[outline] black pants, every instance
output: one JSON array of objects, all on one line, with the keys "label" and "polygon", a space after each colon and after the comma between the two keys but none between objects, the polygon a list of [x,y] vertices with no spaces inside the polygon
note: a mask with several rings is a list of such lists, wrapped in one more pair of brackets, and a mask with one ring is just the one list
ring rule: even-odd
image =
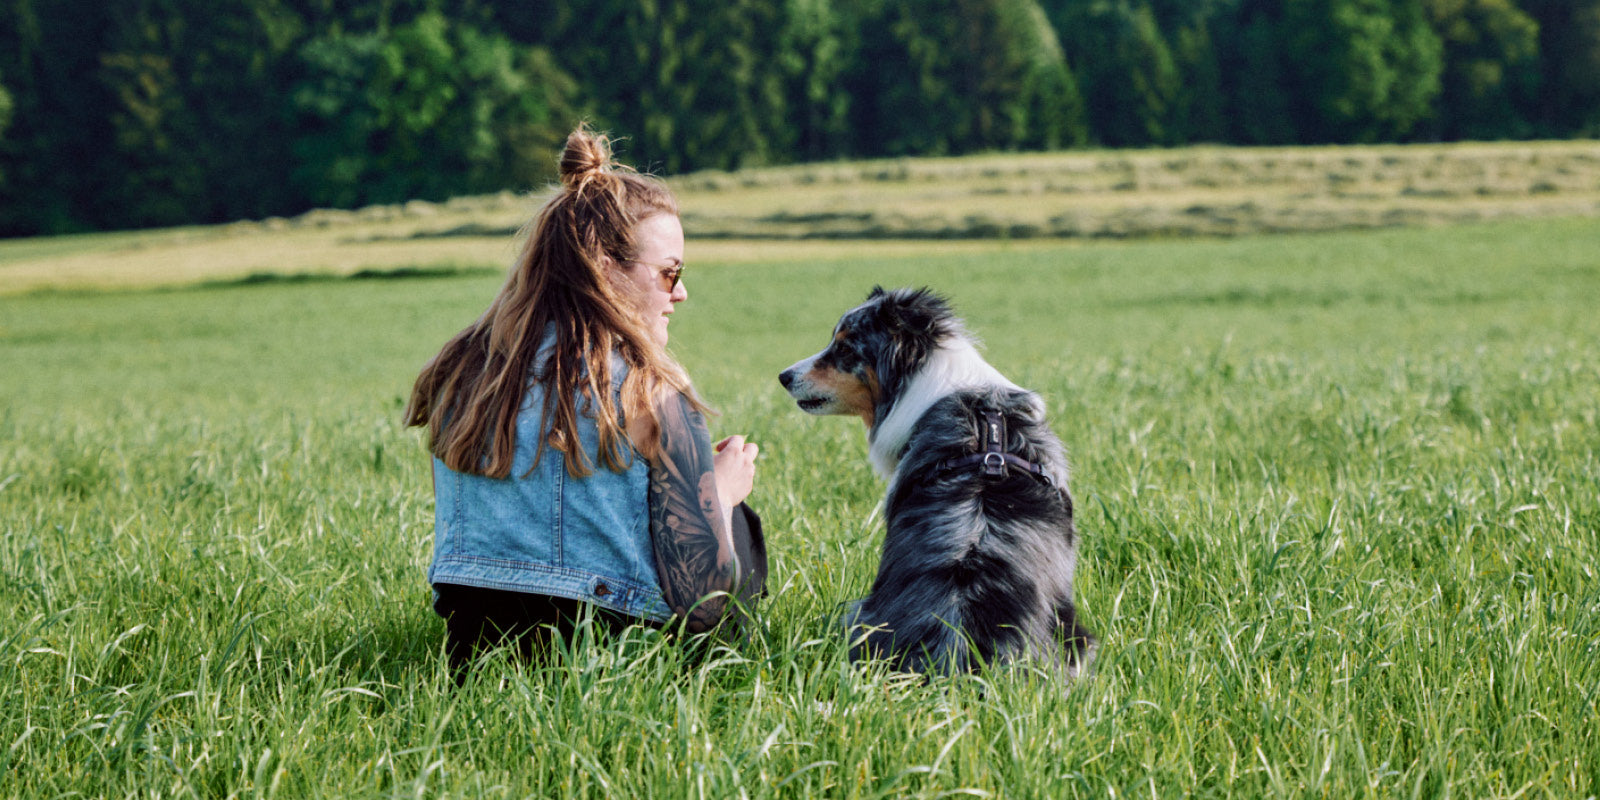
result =
[{"label": "black pants", "polygon": [[[586,614],[590,615],[596,631],[616,634],[632,624],[660,628],[662,624],[634,617],[577,600],[562,597],[451,584],[436,584],[435,611],[446,619],[446,645],[450,665],[458,683],[465,679],[466,669],[482,651],[504,645],[516,645],[519,657],[529,663],[549,652],[556,635],[569,640]],[[764,592],[767,559],[760,519],[749,507],[741,503],[734,514],[732,534],[741,563],[750,565],[742,579],[748,603]]]},{"label": "black pants", "polygon": [[451,668],[458,682],[464,679],[467,666],[482,652],[503,645],[514,645],[522,661],[531,662],[551,650],[556,635],[570,639],[585,614],[591,614],[595,630],[614,634],[632,624],[653,625],[658,624],[568,598],[451,584],[435,585],[438,595],[434,608],[446,621],[446,647]]}]

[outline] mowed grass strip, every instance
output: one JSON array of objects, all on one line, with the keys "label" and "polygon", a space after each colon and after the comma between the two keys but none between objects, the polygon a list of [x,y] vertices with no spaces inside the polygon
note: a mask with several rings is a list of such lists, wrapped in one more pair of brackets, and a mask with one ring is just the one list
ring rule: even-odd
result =
[{"label": "mowed grass strip", "polygon": [[[786,255],[796,260],[939,254],[957,247],[986,247],[995,240],[1053,242],[1115,238],[1190,237],[1441,225],[1515,219],[1600,217],[1600,141],[1570,141],[1266,148],[1198,147],[1128,151],[1085,150],[811,164],[670,176],[688,232],[704,256],[731,260],[772,258],[763,241],[787,241]],[[543,195],[535,190],[343,210],[319,209],[295,217],[176,229],[0,241],[0,295],[47,289],[96,289],[200,284],[277,275],[341,276],[404,267],[430,271],[500,269],[516,255],[513,234],[530,220]]]},{"label": "mowed grass strip", "polygon": [[[655,634],[568,648],[537,669],[490,657],[462,690],[449,682],[423,576],[433,530],[426,456],[397,418],[412,376],[443,340],[482,310],[500,282],[493,274],[245,285],[155,292],[0,297],[0,577],[13,599],[0,610],[0,791],[7,796],[881,797],[920,796],[1594,796],[1600,789],[1600,744],[1593,722],[1600,696],[1600,317],[1600,229],[1574,219],[1438,229],[1048,247],[1004,245],[914,256],[784,260],[781,245],[758,259],[711,261],[690,242],[689,302],[674,319],[674,346],[721,414],[715,433],[746,433],[764,446],[756,496],[773,554],[772,595],[754,635],[694,660]],[[824,344],[835,318],[874,285],[932,285],[953,299],[1002,372],[1041,392],[1072,457],[1081,536],[1079,602],[1103,644],[1095,674],[1068,690],[1024,669],[926,683],[849,663],[831,615],[870,584],[882,530],[859,422],[800,415],[775,383],[778,370]]]}]

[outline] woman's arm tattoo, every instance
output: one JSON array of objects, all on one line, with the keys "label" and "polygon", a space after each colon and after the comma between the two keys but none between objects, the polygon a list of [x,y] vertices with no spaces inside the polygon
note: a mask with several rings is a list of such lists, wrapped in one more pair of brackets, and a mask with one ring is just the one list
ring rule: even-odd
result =
[{"label": "woman's arm tattoo", "polygon": [[729,600],[726,594],[706,599],[707,594],[732,592],[738,568],[730,534],[726,529],[716,489],[713,453],[703,416],[679,395],[672,396],[660,407],[661,453],[650,465],[650,504],[652,543],[664,598],[675,614],[686,618],[689,631],[698,633],[715,627],[722,619]]}]

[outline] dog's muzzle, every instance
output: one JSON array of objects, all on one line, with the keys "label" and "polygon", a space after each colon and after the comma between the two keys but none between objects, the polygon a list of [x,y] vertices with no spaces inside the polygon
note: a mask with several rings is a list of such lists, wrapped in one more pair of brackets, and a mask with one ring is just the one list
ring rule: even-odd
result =
[{"label": "dog's muzzle", "polygon": [[780,383],[791,396],[802,411],[813,414],[821,413],[828,402],[827,398],[814,395],[808,388],[807,384],[801,377],[809,367],[809,360],[799,363],[781,372],[779,376]]}]

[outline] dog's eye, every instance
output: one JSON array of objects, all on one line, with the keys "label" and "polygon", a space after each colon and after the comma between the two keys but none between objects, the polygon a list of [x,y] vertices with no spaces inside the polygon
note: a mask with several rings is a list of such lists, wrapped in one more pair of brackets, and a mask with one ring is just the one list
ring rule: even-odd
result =
[{"label": "dog's eye", "polygon": [[831,349],[830,359],[836,367],[844,371],[850,371],[867,362],[859,343],[848,340],[841,340],[835,342]]},{"label": "dog's eye", "polygon": [[818,360],[837,369],[848,371],[850,366],[860,360],[855,348],[845,341],[836,339],[823,351]]}]

